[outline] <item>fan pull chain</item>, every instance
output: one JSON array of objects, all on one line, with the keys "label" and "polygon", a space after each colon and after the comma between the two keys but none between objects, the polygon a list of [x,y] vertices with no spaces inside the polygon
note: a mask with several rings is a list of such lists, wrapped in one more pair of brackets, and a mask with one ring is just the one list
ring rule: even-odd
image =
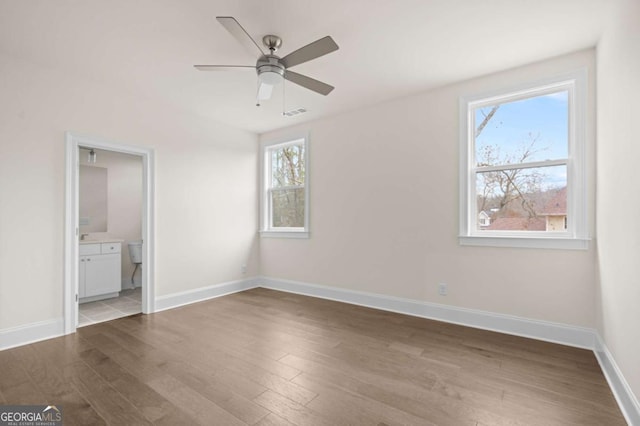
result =
[{"label": "fan pull chain", "polygon": [[285,110],[286,112],[285,105],[285,79],[283,79],[282,84],[283,89],[282,102],[282,116],[285,116]]},{"label": "fan pull chain", "polygon": [[257,80],[256,99],[256,107],[260,107],[261,106],[259,96],[260,82],[258,78]]}]

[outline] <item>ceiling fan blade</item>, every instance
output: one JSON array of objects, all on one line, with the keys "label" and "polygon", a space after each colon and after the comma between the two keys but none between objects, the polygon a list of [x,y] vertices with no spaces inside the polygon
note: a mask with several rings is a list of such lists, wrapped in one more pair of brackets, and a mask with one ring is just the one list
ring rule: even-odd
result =
[{"label": "ceiling fan blade", "polygon": [[301,86],[318,93],[327,96],[335,87],[319,81],[304,75],[287,70],[284,77],[288,80]]},{"label": "ceiling fan blade", "polygon": [[281,59],[280,62],[287,68],[303,63],[327,54],[339,49],[338,45],[335,42],[330,36],[326,36],[307,45],[289,54]]},{"label": "ceiling fan blade", "polygon": [[246,65],[248,66],[242,65],[194,65],[195,68],[201,71],[225,71],[229,70],[233,68],[247,68],[254,69],[257,67]]},{"label": "ceiling fan blade", "polygon": [[261,48],[256,42],[238,22],[235,18],[222,16],[216,18],[220,24],[222,24],[229,33],[244,46],[247,51],[253,55],[255,54],[254,46],[258,50],[261,55],[265,54]]}]

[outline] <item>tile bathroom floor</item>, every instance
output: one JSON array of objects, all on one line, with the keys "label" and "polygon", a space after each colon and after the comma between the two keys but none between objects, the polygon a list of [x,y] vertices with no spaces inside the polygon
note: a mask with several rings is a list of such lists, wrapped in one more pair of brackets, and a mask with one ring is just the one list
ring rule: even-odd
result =
[{"label": "tile bathroom floor", "polygon": [[141,288],[121,290],[119,297],[86,303],[80,304],[79,306],[78,327],[80,327],[114,319],[132,315],[142,312],[141,293]]}]

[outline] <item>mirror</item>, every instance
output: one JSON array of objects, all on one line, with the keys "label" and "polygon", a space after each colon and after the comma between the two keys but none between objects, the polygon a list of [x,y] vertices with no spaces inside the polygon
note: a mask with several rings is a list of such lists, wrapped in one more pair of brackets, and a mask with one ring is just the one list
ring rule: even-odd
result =
[{"label": "mirror", "polygon": [[80,165],[79,170],[79,213],[80,221],[79,225],[80,233],[103,232],[107,232],[107,168]]}]

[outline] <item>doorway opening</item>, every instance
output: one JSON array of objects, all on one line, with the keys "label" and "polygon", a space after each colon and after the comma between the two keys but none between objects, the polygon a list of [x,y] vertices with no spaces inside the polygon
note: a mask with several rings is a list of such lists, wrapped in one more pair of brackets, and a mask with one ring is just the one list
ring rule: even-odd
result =
[{"label": "doorway opening", "polygon": [[74,332],[77,327],[142,312],[151,313],[155,310],[153,273],[154,249],[153,220],[153,150],[144,148],[105,141],[72,133],[67,133],[66,144],[66,176],[64,318],[66,334]]},{"label": "doorway opening", "polygon": [[141,313],[142,275],[138,269],[142,262],[142,156],[79,146],[79,273],[78,288],[79,302],[78,327]]}]

